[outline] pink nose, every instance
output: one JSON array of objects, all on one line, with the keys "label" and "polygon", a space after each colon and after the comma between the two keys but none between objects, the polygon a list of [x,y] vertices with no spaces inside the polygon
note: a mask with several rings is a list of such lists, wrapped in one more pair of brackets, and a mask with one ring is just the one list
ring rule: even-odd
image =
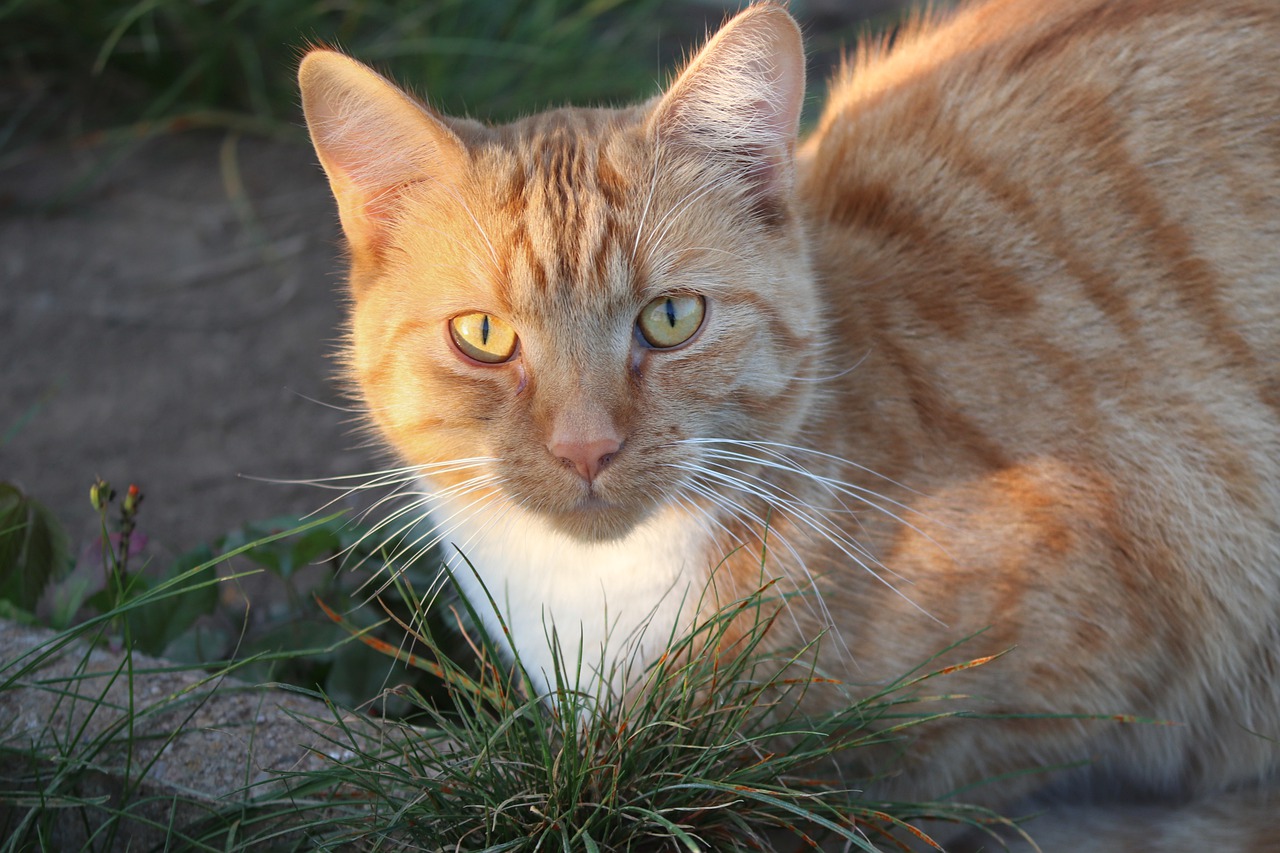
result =
[{"label": "pink nose", "polygon": [[548,450],[565,464],[572,467],[589,483],[593,483],[599,473],[611,460],[621,447],[620,441],[611,437],[589,440],[575,440],[567,439],[555,440],[548,445]]}]

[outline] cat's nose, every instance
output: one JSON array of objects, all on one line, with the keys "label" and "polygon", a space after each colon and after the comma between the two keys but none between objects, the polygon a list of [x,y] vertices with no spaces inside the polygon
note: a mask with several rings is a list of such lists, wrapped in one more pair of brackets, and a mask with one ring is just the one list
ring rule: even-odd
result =
[{"label": "cat's nose", "polygon": [[557,439],[548,444],[548,450],[569,467],[573,467],[583,479],[592,484],[599,473],[612,459],[621,447],[621,441],[610,436],[591,439]]}]

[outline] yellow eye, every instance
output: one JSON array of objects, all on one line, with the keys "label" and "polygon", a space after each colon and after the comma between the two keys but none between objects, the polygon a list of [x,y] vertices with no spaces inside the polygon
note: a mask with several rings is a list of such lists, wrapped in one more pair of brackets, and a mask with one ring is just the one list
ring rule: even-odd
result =
[{"label": "yellow eye", "polygon": [[498,364],[508,361],[515,353],[517,338],[511,326],[504,321],[491,315],[477,312],[460,315],[451,320],[449,326],[452,337],[459,350],[471,358],[486,364]]},{"label": "yellow eye", "polygon": [[671,348],[688,341],[701,326],[705,313],[705,301],[703,297],[692,295],[670,295],[652,300],[641,312],[637,320],[637,325],[645,340],[654,348]]}]

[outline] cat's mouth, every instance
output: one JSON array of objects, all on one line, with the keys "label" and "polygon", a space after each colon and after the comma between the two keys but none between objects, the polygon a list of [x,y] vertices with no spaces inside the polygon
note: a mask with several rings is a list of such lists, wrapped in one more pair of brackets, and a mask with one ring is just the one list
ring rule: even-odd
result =
[{"label": "cat's mouth", "polygon": [[582,540],[598,542],[621,538],[631,531],[643,518],[645,513],[637,512],[636,508],[622,505],[604,498],[593,490],[589,491],[569,506],[547,514],[553,524],[565,533]]}]

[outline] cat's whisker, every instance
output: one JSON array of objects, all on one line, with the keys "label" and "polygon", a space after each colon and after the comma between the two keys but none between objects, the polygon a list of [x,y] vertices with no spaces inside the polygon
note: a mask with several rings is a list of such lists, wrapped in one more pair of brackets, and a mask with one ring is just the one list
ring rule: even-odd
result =
[{"label": "cat's whisker", "polygon": [[[886,567],[862,546],[854,541],[837,526],[814,516],[803,504],[787,500],[763,490],[737,477],[733,477],[722,471],[682,463],[675,466],[704,477],[760,499],[770,506],[777,506],[787,512],[788,516],[801,522],[835,547],[845,556],[921,613],[934,621],[940,621],[903,592],[886,577],[885,572],[909,583],[911,582]],[[816,584],[806,567],[801,566],[811,583]]]},{"label": "cat's whisker", "polygon": [[[762,547],[768,547],[766,541],[770,536],[779,543],[791,557],[812,586],[813,580],[804,558],[770,519],[763,517],[712,488],[711,484],[693,480],[688,485],[720,507],[752,533]],[[822,610],[823,622],[829,621],[830,616],[823,605]]]},{"label": "cat's whisker", "polygon": [[691,190],[677,202],[665,216],[654,225],[653,236],[645,240],[646,248],[651,247],[655,249],[663,244],[665,238],[679,218],[699,200],[706,195],[732,183],[732,176],[725,175],[707,182]]},{"label": "cat's whisker", "polygon": [[[803,499],[769,480],[754,474],[745,473],[730,463],[743,461],[765,468],[774,468],[797,474],[808,480],[817,480],[802,470],[794,471],[786,466],[739,454],[725,453],[710,451],[704,453],[703,460],[713,461],[716,466],[759,483],[764,487],[774,490],[770,494],[776,494],[787,500],[801,503],[810,509],[821,512],[848,515],[854,515],[858,511],[851,508],[842,500],[840,495],[828,487],[824,489],[837,503],[839,507],[822,506],[809,499]],[[860,500],[866,503],[866,499],[859,496]]]},{"label": "cat's whisker", "polygon": [[335,504],[347,499],[359,492],[396,486],[392,491],[361,511],[357,518],[362,521],[376,508],[395,498],[404,494],[406,489],[421,481],[423,471],[434,474],[455,473],[479,467],[487,463],[487,458],[478,457],[470,460],[459,460],[400,468],[379,472],[323,478],[333,482],[364,478],[366,481],[350,485],[329,485],[322,480],[303,482],[321,488],[339,490],[339,494],[307,514],[304,518],[317,516]]},{"label": "cat's whisker", "polygon": [[713,535],[712,528],[704,522],[709,521],[732,541],[740,545],[744,544],[740,536],[722,522],[712,513],[708,511],[695,500],[683,493],[689,485],[687,482],[681,482],[677,486],[670,499],[674,502],[692,511],[691,517],[697,519],[700,527],[711,539]]},{"label": "cat's whisker", "polygon": [[[470,457],[472,458],[451,459],[438,462],[403,466],[376,471],[309,479],[278,479],[242,475],[245,479],[267,483],[293,485],[308,485],[323,488],[347,488],[343,486],[332,486],[328,484],[364,479],[367,483],[357,488],[376,487],[385,484],[382,479],[396,475],[404,475],[408,479],[445,470],[452,471],[479,464],[497,462],[495,457]],[[387,480],[384,482],[396,482],[396,480]]]},{"label": "cat's whisker", "polygon": [[[285,479],[260,477],[249,475],[239,475],[244,479],[278,485],[305,485],[321,489],[352,493],[359,490],[377,488],[400,481],[378,472],[313,479]],[[417,474],[406,474],[400,479],[409,480],[416,478]],[[363,480],[355,485],[338,481]]]},{"label": "cat's whisker", "polygon": [[443,238],[453,246],[463,252],[482,269],[492,264],[497,265],[497,260],[494,254],[494,249],[487,236],[458,196],[453,196],[462,205],[471,218],[482,238],[488,246],[491,258],[487,259],[474,250],[469,242],[463,240],[457,235],[445,229],[424,225],[419,226],[420,230],[438,235]]},{"label": "cat's whisker", "polygon": [[[860,471],[904,490],[923,497],[922,493],[906,485],[865,466],[842,457],[808,447],[773,441],[720,438],[687,438],[674,443],[693,445],[719,445],[726,444],[755,449],[761,449],[780,460],[791,461],[784,453],[788,452],[813,456]],[[841,483],[846,487],[857,490],[862,488],[849,483]],[[897,504],[905,509],[912,509],[904,504]]]},{"label": "cat's whisker", "polygon": [[648,190],[637,228],[630,259],[630,264],[633,270],[636,266],[637,260],[645,225],[651,206],[660,170],[661,155],[654,157],[648,183]]},{"label": "cat's whisker", "polygon": [[[927,533],[901,515],[881,505],[878,501],[919,516],[931,523],[940,524],[921,510],[864,487],[813,472],[773,447],[786,447],[794,451],[804,451],[805,448],[769,443],[740,441],[727,439],[704,440],[694,439],[681,443],[710,444],[735,444],[765,453],[774,461],[718,448],[702,451],[708,455],[721,459],[741,461],[797,475],[816,483],[838,499],[841,495],[855,499],[860,503],[883,514],[904,525],[946,553],[945,548]],[[825,458],[863,470],[868,470],[851,462],[817,451],[807,451]],[[895,482],[873,472],[867,471],[891,482]]]},{"label": "cat's whisker", "polygon": [[362,420],[367,418],[369,414],[369,410],[363,406],[346,406],[331,402],[321,400],[302,393],[292,388],[286,388],[287,392],[295,397],[299,398],[308,402],[331,410],[348,413]]},{"label": "cat's whisker", "polygon": [[[344,565],[344,569],[354,571],[359,569],[378,551],[382,550],[389,542],[397,540],[404,534],[418,525],[428,516],[428,510],[436,495],[420,491],[386,496],[379,504],[392,500],[411,496],[415,498],[388,514],[376,525],[366,532],[345,551],[349,554],[355,553],[356,549],[372,536],[383,530],[405,516],[411,516],[410,520],[383,537],[383,544],[371,549],[369,554],[353,565],[349,566]],[[388,562],[393,562],[399,558],[400,552],[392,554]]]},{"label": "cat's whisker", "polygon": [[[358,571],[378,552],[385,548],[390,543],[419,523],[426,514],[425,507],[429,506],[430,497],[422,493],[413,493],[419,497],[407,502],[385,516],[379,522],[364,533],[344,551],[343,570],[353,572]],[[358,548],[373,536],[393,525],[406,515],[413,515],[412,521],[382,536],[381,544],[369,549],[369,553],[353,564],[347,565],[346,559],[355,554]],[[403,498],[408,495],[393,496]]]},{"label": "cat's whisker", "polygon": [[[763,548],[767,548],[768,533],[772,532],[775,539],[789,552],[804,575],[814,595],[804,597],[810,613],[835,634],[843,649],[848,653],[848,647],[840,637],[839,632],[812,577],[804,563],[804,559],[779,531],[757,515],[735,501],[696,481],[685,481],[685,486],[722,509],[731,517],[741,522],[746,529],[752,532]],[[788,608],[788,614],[799,637],[804,635],[793,608]],[[817,599],[816,609],[813,599]],[[733,537],[741,543],[740,538]]]},{"label": "cat's whisker", "polygon": [[[931,521],[928,516],[906,505],[873,491],[815,473],[782,456],[777,456],[778,462],[730,451],[710,450],[705,452],[707,457],[728,461],[742,462],[797,475],[820,486],[841,504],[842,512],[856,515],[856,511],[851,509],[841,500],[841,496],[851,498],[907,527],[941,548],[928,534],[906,518],[876,502],[881,500],[888,504],[919,514]],[[813,509],[823,509],[808,503]]]},{"label": "cat's whisker", "polygon": [[[392,496],[402,493],[404,489],[411,487],[415,483],[417,478],[407,478],[402,480],[391,481],[374,485],[362,485],[349,487],[341,490],[338,494],[307,514],[304,518],[314,518],[334,505],[350,498],[357,493],[376,488],[383,488],[395,485],[391,493]],[[365,510],[357,517],[362,520],[369,510]],[[385,497],[375,502],[375,506],[385,502]]]},{"label": "cat's whisker", "polygon": [[702,253],[711,253],[724,255],[731,259],[743,262],[749,262],[748,258],[739,253],[731,251],[722,247],[708,246],[694,246],[681,248],[681,253],[687,255],[694,255]]},{"label": "cat's whisker", "polygon": [[880,501],[919,516],[930,523],[939,524],[926,513],[869,489],[812,472],[784,454],[767,448],[756,447],[777,461],[771,461],[746,454],[718,449],[702,451],[708,456],[725,460],[741,461],[797,475],[816,483],[839,501],[845,510],[856,517],[857,513],[846,506],[839,496],[852,498],[861,504],[894,520],[914,532],[950,558],[949,551],[931,535],[910,520],[876,502]]},{"label": "cat's whisker", "polygon": [[[361,514],[361,519],[391,501],[411,497],[416,498],[390,514],[366,532],[346,549],[347,553],[352,553],[369,538],[405,515],[427,506],[440,495],[462,494],[488,481],[493,475],[483,474],[462,481],[446,489],[432,492],[405,492],[406,487],[412,483],[421,483],[420,479],[416,478],[404,484],[391,493],[377,500]],[[384,542],[397,538],[404,532],[418,523],[418,518],[384,538]],[[367,561],[367,556],[350,569],[357,569]]]},{"label": "cat's whisker", "polygon": [[449,194],[459,205],[464,211],[487,248],[492,266],[489,270],[497,275],[501,267],[501,261],[492,241],[467,202],[455,188],[449,187]]},{"label": "cat's whisker", "polygon": [[[432,519],[434,523],[411,541],[402,543],[399,547],[387,560],[387,564],[412,565],[449,537],[456,528],[470,519],[479,508],[494,499],[493,491],[486,491],[445,518],[438,520]],[[465,497],[498,481],[497,475],[486,475],[468,484],[467,488],[454,490],[448,497],[456,499]],[[397,538],[432,516],[424,513],[396,531],[389,539]],[[392,574],[366,598],[366,602],[376,598],[394,583],[396,575]],[[442,492],[426,497],[420,505],[428,506],[445,496]],[[362,592],[382,573],[375,573],[358,587],[355,592]]]},{"label": "cat's whisker", "polygon": [[697,276],[698,269],[696,265],[685,263],[689,258],[696,257],[702,253],[718,253],[744,263],[750,263],[749,259],[737,253],[713,247],[686,247],[681,246],[663,250],[655,249],[649,260],[652,267],[656,270],[665,270],[680,267],[683,275],[691,276],[690,288],[702,293],[712,295],[723,288],[723,281],[719,278],[715,269],[709,267],[703,275]]},{"label": "cat's whisker", "polygon": [[[387,494],[379,498],[360,512],[355,519],[360,523],[364,523],[372,515],[389,503],[410,499],[423,498],[427,496],[426,492],[416,491],[411,488],[418,481],[410,481],[399,486]],[[386,518],[374,527],[374,531],[385,524]]]},{"label": "cat's whisker", "polygon": [[503,505],[500,512],[492,516],[478,529],[472,532],[470,536],[462,543],[456,546],[453,554],[447,555],[446,560],[451,566],[454,559],[465,559],[467,550],[480,544],[493,528],[499,525],[509,512],[518,505],[523,509],[523,504],[518,504],[501,491],[494,495],[495,501],[501,501]]},{"label": "cat's whisker", "polygon": [[425,590],[416,599],[410,613],[408,624],[409,629],[402,640],[402,649],[407,644],[411,652],[419,637],[425,632],[429,632],[428,625],[439,598],[448,586],[448,573],[441,568],[431,578]]},{"label": "cat's whisker", "polygon": [[[392,492],[380,498],[360,513],[359,520],[363,522],[365,518],[381,509],[386,504],[412,497],[411,505],[420,506],[428,503],[432,496],[430,492],[407,489],[413,483],[407,483]],[[361,544],[369,534],[377,531],[388,524],[392,520],[406,513],[406,506],[400,506],[374,526],[351,547]]]},{"label": "cat's whisker", "polygon": [[871,350],[867,350],[857,361],[848,367],[836,373],[822,376],[805,376],[795,375],[790,377],[788,381],[820,383],[832,381],[851,374],[863,364],[871,354]]},{"label": "cat's whisker", "polygon": [[911,582],[883,566],[878,559],[857,542],[849,538],[839,527],[812,513],[814,508],[800,501],[782,496],[770,482],[745,474],[755,483],[741,478],[745,475],[735,469],[717,466],[720,470],[700,465],[684,468],[742,492],[759,498],[772,507],[777,507],[787,510],[792,517],[802,520],[834,544],[838,544],[831,536],[837,536],[844,545],[858,554],[857,562],[865,568],[869,568],[865,561],[870,562],[905,582]]}]

